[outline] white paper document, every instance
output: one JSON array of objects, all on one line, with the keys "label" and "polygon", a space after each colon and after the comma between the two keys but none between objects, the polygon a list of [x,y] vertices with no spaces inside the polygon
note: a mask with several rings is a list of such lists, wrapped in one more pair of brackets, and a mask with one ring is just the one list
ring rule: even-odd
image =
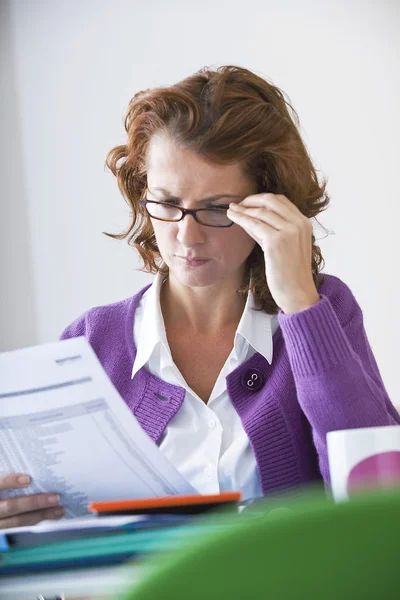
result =
[{"label": "white paper document", "polygon": [[88,516],[84,516],[66,520],[65,519],[55,520],[44,520],[32,526],[23,526],[12,528],[0,529],[0,535],[12,534],[31,533],[39,534],[44,533],[55,533],[66,530],[71,531],[77,531],[85,529],[101,529],[109,527],[112,528],[121,527],[130,524],[143,522],[149,518],[145,515],[116,516],[118,515],[97,517],[93,515]]},{"label": "white paper document", "polygon": [[0,354],[0,473],[29,473],[33,482],[26,488],[0,493],[0,498],[44,492],[60,493],[61,503],[68,518],[86,515],[88,502],[117,499],[154,497],[198,493],[177,471],[142,428],[109,379],[91,346],[84,336]]}]

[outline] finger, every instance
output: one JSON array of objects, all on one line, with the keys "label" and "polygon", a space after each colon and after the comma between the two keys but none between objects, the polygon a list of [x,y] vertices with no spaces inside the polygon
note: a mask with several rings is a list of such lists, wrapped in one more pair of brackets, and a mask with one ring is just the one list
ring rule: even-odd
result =
[{"label": "finger", "polygon": [[234,212],[231,216],[228,211],[228,215],[231,220],[240,226],[263,248],[266,237],[267,238],[274,237],[274,234],[278,234],[277,230],[266,223],[249,216],[244,213]]},{"label": "finger", "polygon": [[0,474],[0,490],[15,489],[26,487],[32,481],[29,475],[21,473],[13,473],[11,474]]},{"label": "finger", "polygon": [[26,526],[31,526],[36,524],[43,520],[57,520],[63,517],[65,513],[64,507],[60,507],[44,509],[39,511],[35,511],[18,515],[4,519],[0,519],[0,530],[2,529]]},{"label": "finger", "polygon": [[59,495],[52,493],[48,494],[35,494],[31,495],[14,497],[2,500],[0,500],[0,519],[7,518],[22,513],[26,513],[42,509],[49,508],[49,506],[54,506],[59,504],[60,499]]},{"label": "finger", "polygon": [[264,206],[254,207],[246,207],[238,205],[234,205],[234,208],[228,210],[227,213],[228,218],[230,218],[231,212],[235,213],[244,214],[251,217],[255,218],[262,222],[266,223],[275,229],[280,230],[284,229],[288,222],[279,215]]},{"label": "finger", "polygon": [[259,194],[251,195],[247,197],[238,204],[240,206],[264,206],[275,212],[288,221],[292,222],[297,217],[303,217],[302,213],[299,210],[291,201],[286,198],[286,196],[269,193],[261,193]]}]

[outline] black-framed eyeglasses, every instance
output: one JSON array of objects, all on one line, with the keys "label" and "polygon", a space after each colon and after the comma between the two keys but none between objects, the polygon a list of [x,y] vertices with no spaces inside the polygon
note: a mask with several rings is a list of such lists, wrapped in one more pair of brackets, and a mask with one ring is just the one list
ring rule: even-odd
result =
[{"label": "black-framed eyeglasses", "polygon": [[177,222],[182,220],[186,214],[192,215],[199,224],[212,227],[230,227],[234,224],[227,216],[227,211],[230,206],[223,206],[215,208],[185,209],[173,204],[145,199],[139,201],[139,204],[145,208],[150,217],[163,221],[173,222]]}]

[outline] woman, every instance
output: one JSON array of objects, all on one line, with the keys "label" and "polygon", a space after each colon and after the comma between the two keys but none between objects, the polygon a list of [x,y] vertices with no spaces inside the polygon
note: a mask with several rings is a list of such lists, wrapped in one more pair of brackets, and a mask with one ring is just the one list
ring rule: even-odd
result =
[{"label": "woman", "polygon": [[[62,339],[85,334],[111,379],[146,432],[200,493],[216,493],[223,490],[240,489],[245,499],[323,479],[329,487],[326,432],[337,429],[399,424],[400,418],[389,399],[364,330],[362,312],[349,287],[337,277],[319,274],[323,258],[313,235],[311,220],[327,207],[329,198],[319,181],[298,130],[298,116],[279,89],[246,69],[230,66],[212,70],[204,69],[171,87],[138,92],[131,101],[126,119],[127,143],[112,150],[106,161],[132,211],[132,221],[126,233],[110,237],[126,239],[140,252],[146,272],[157,273],[154,282],[126,300],[90,310],[64,330]],[[2,526],[32,524],[43,518],[57,518],[48,506],[46,494],[11,499],[2,513]],[[3,487],[18,487],[15,474],[2,483]]]}]

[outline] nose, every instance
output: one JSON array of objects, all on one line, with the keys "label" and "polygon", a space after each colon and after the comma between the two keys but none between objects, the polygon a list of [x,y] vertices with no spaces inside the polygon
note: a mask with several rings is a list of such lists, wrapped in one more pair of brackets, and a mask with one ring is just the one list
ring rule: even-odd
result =
[{"label": "nose", "polygon": [[205,240],[205,231],[206,227],[198,223],[192,215],[186,214],[183,219],[176,224],[178,228],[177,238],[180,243],[182,247],[186,247],[187,248],[195,246],[199,244],[203,244]]}]

